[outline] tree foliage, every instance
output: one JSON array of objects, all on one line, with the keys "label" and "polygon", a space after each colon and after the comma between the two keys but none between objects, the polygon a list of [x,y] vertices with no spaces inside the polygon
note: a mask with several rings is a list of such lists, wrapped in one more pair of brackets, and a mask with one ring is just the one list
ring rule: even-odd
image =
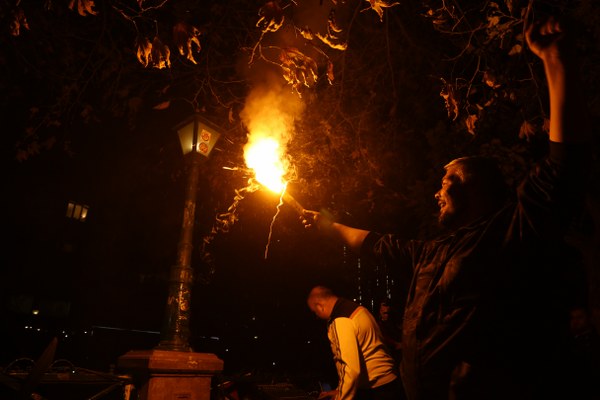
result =
[{"label": "tree foliage", "polygon": [[[141,134],[135,130],[148,113],[160,114],[175,109],[181,114],[200,111],[227,129],[227,148],[214,169],[214,193],[222,193],[218,207],[228,209],[223,198],[241,187],[228,187],[223,182],[243,182],[246,177],[241,154],[248,130],[240,116],[248,95],[256,85],[269,81],[300,98],[304,111],[295,117],[295,129],[286,146],[295,174],[290,188],[306,206],[328,208],[355,222],[389,230],[402,223],[410,223],[415,232],[426,233],[434,210],[431,196],[438,182],[440,165],[464,153],[482,153],[501,158],[508,177],[516,182],[526,168],[542,153],[548,115],[545,81],[539,61],[526,49],[523,32],[524,19],[551,12],[570,17],[580,34],[579,49],[583,57],[582,74],[594,117],[598,115],[598,46],[600,34],[598,3],[591,0],[497,0],[432,0],[393,2],[378,0],[262,1],[112,0],[32,1],[12,0],[2,4],[0,14],[5,27],[2,37],[3,107],[13,122],[10,128],[17,161],[26,161],[45,151],[75,152],[81,123],[96,124],[118,119],[127,124],[130,136]],[[222,170],[223,164],[239,171]]]}]

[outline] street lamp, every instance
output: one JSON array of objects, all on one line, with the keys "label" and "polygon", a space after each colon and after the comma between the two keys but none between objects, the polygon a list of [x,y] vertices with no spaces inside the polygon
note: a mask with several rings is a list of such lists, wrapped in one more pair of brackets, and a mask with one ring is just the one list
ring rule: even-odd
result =
[{"label": "street lamp", "polygon": [[191,267],[192,240],[199,173],[202,157],[208,157],[219,137],[219,129],[196,114],[176,127],[181,140],[182,149],[188,165],[188,178],[183,216],[183,221],[177,256],[177,262],[170,268],[168,296],[164,322],[159,344],[153,350],[131,350],[118,359],[118,369],[131,374],[140,400],[162,400],[174,398],[183,398],[191,400],[211,400],[211,378],[223,370],[223,362],[215,354],[194,352],[189,344],[191,304],[191,292],[193,280],[193,271]]},{"label": "street lamp", "polygon": [[189,344],[190,329],[191,297],[193,278],[193,270],[191,266],[192,241],[195,216],[196,198],[199,176],[200,163],[203,157],[208,157],[220,135],[219,129],[196,113],[192,117],[175,127],[178,133],[184,156],[188,165],[188,176],[181,234],[178,246],[177,261],[170,269],[168,295],[163,328],[161,332],[161,340],[157,346],[157,350],[188,351],[193,351]]}]

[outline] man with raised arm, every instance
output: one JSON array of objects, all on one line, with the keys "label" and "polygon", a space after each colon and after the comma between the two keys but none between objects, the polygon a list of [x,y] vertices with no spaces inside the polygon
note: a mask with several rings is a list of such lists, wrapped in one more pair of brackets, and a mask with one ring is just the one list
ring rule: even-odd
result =
[{"label": "man with raised arm", "polygon": [[411,277],[403,320],[401,376],[408,400],[487,399],[538,399],[566,395],[568,383],[563,368],[567,308],[563,297],[564,282],[556,255],[574,213],[582,204],[589,155],[585,145],[591,134],[582,99],[570,35],[556,18],[548,18],[526,26],[526,40],[530,50],[543,61],[550,97],[549,153],[528,175],[520,185],[514,198],[510,200],[500,170],[491,159],[477,156],[459,158],[446,165],[440,188],[435,195],[439,208],[439,222],[452,232],[433,240],[403,240],[400,235],[377,233],[340,224],[315,211],[304,212],[304,223],[336,237],[359,254],[408,273],[402,275]]}]

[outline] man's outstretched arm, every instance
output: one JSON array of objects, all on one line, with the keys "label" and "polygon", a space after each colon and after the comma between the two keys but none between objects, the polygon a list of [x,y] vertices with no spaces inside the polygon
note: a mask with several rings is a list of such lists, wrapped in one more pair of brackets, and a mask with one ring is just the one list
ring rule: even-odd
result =
[{"label": "man's outstretched arm", "polygon": [[304,210],[304,214],[302,216],[302,221],[306,228],[316,227],[321,231],[326,233],[345,244],[353,251],[358,254],[365,239],[369,232],[370,231],[351,227],[334,221],[327,215],[316,211],[308,210]]}]

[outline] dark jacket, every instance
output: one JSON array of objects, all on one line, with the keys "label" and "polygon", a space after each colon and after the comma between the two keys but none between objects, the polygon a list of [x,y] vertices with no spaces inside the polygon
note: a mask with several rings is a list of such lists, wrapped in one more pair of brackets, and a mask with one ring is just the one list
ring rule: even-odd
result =
[{"label": "dark jacket", "polygon": [[580,150],[552,142],[550,156],[530,172],[519,188],[516,200],[495,213],[436,240],[422,241],[401,241],[397,235],[370,233],[363,244],[362,255],[399,268],[409,269],[412,276],[403,321],[403,355],[401,367],[403,381],[409,400],[459,399],[533,398],[548,389],[547,383],[552,382],[549,393],[556,394],[555,380],[562,359],[567,327],[566,278],[569,272],[560,255],[563,238],[574,210],[578,209],[583,197],[584,165]]}]

